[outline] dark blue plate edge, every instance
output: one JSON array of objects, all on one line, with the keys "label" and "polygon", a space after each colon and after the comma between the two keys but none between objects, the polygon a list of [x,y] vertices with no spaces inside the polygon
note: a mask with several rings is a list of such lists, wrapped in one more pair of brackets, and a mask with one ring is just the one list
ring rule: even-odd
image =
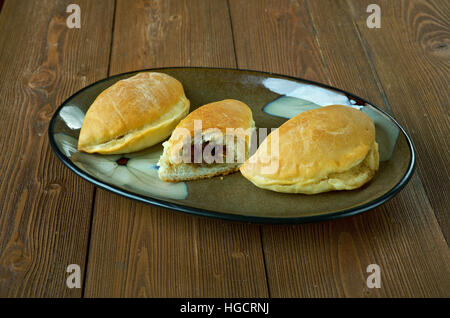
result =
[{"label": "dark blue plate edge", "polygon": [[[410,137],[402,126],[389,114],[377,106],[360,97],[346,91],[321,83],[291,76],[268,72],[254,70],[213,67],[181,66],[175,67],[165,67],[137,70],[118,74],[97,81],[83,88],[72,95],[63,102],[58,108],[53,115],[49,125],[48,134],[51,148],[62,162],[77,175],[99,187],[119,195],[139,201],[157,206],[171,209],[179,212],[233,221],[249,223],[270,224],[286,224],[309,223],[327,221],[350,216],[362,213],[372,209],[384,203],[398,193],[408,182],[414,173],[416,160],[415,152],[413,143]],[[279,77],[299,81],[340,92],[348,96],[362,101],[374,107],[393,121],[401,131],[406,138],[411,154],[410,160],[407,171],[396,185],[382,196],[372,201],[360,206],[332,213],[314,216],[294,217],[268,217],[250,216],[206,210],[168,202],[135,194],[115,187],[97,179],[91,176],[79,168],[66,156],[60,151],[54,139],[54,127],[57,116],[64,105],[71,99],[91,87],[109,79],[139,72],[150,71],[167,70],[168,69],[196,69],[230,71],[240,71]]]}]

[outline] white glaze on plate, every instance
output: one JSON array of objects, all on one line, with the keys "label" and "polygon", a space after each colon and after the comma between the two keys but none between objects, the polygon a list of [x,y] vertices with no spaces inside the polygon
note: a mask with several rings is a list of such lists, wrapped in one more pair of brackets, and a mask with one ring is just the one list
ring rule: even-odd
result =
[{"label": "white glaze on plate", "polygon": [[76,130],[81,128],[85,115],[83,111],[78,107],[74,106],[66,106],[61,109],[59,115],[70,129]]},{"label": "white glaze on plate", "polygon": [[[188,192],[185,182],[173,183],[167,183],[160,180],[158,176],[157,163],[162,152],[162,146],[158,145],[136,153],[121,155],[103,155],[82,153],[77,151],[77,140],[74,138],[63,133],[56,133],[55,140],[60,150],[68,157],[72,160],[75,165],[87,173],[106,183],[121,187],[122,189],[148,196],[170,199],[182,200],[187,198]],[[117,162],[122,158],[127,163],[123,166]]]},{"label": "white glaze on plate", "polygon": [[[363,106],[355,105],[355,101],[349,99],[345,94],[335,91],[310,84],[291,81],[284,79],[267,78],[261,83],[268,89],[283,96],[270,103],[265,106],[264,110],[266,113],[281,117],[291,118],[299,114],[304,111],[317,108],[321,106],[335,105],[336,104],[350,106],[359,109]],[[288,106],[289,110],[281,110],[278,108]]]}]

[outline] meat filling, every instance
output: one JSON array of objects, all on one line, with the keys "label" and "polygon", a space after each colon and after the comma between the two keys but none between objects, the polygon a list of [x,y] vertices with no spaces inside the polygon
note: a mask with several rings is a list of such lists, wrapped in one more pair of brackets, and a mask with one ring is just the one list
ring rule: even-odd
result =
[{"label": "meat filling", "polygon": [[[190,162],[194,164],[213,164],[217,162],[217,159],[220,155],[224,159],[226,155],[226,146],[224,145],[217,145],[219,150],[217,154],[216,153],[216,145],[212,143],[209,142],[211,141],[203,141],[201,145],[201,151],[198,144],[192,144],[191,147],[191,160]],[[204,152],[205,148],[210,145],[210,147],[212,147],[210,154],[212,158],[208,161],[213,161],[210,163],[206,162],[205,159]],[[197,156],[201,155],[202,161],[201,163],[197,163],[194,161],[196,151],[198,154]],[[225,162],[225,160],[222,161]]]}]

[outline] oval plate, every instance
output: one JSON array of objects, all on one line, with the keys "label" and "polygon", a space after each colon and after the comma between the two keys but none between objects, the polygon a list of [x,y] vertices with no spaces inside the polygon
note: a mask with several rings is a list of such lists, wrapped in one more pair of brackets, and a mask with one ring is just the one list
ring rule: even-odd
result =
[{"label": "oval plate", "polygon": [[[414,170],[415,156],[412,141],[403,128],[388,114],[361,98],[347,92],[318,83],[293,77],[255,71],[215,68],[187,67],[175,67],[136,71],[117,75],[97,82],[79,91],[64,102],[58,109],[51,120],[49,130],[50,143],[58,158],[76,174],[100,187],[132,199],[183,212],[230,220],[261,223],[298,223],[328,220],[361,213],[380,205],[395,195],[409,180]],[[367,114],[375,121],[376,137],[380,150],[380,168],[372,181],[357,190],[347,191],[337,191],[313,195],[290,194],[278,193],[257,188],[239,173],[210,179],[171,184],[160,181],[157,176],[157,162],[162,149],[161,144],[137,153],[122,155],[93,155],[78,152],[76,148],[79,132],[85,113],[99,93],[119,80],[130,77],[141,71],[156,71],[166,73],[178,79],[184,86],[186,95],[191,102],[191,111],[200,106],[211,102],[230,98],[241,100],[251,107],[257,128],[277,128],[289,118],[303,111],[332,104],[342,104],[359,109]]]}]

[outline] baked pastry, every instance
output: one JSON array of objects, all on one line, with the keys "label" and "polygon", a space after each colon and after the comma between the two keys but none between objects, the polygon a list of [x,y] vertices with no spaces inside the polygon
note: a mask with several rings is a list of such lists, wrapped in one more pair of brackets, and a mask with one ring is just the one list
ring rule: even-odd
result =
[{"label": "baked pastry", "polygon": [[118,154],[138,151],[156,144],[167,138],[181,119],[185,117],[189,111],[190,102],[185,96],[182,84],[174,78],[166,74],[153,72],[142,72],[134,76],[117,82],[102,92],[95,100],[86,113],[81,129],[78,142],[78,150],[90,153],[111,154]]},{"label": "baked pastry", "polygon": [[253,156],[246,161],[240,169],[243,176],[259,187],[278,192],[312,194],[335,190],[350,190],[360,187],[372,178],[379,166],[378,145],[375,140],[375,128],[373,122],[365,113],[347,106],[334,105],[304,112],[286,122],[266,138]]},{"label": "baked pastry", "polygon": [[239,167],[248,157],[252,130],[254,123],[251,110],[247,105],[240,101],[228,99],[202,106],[192,112],[180,122],[172,134],[169,140],[163,143],[164,150],[159,162],[159,176],[161,180],[168,182],[175,182],[185,180],[191,180],[228,174],[237,171]]}]

